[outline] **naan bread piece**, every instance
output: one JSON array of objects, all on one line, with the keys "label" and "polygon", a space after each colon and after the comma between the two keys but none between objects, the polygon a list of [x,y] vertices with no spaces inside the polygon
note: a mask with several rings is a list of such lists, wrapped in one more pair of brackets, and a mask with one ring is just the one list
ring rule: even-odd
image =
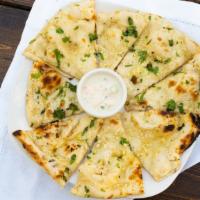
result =
[{"label": "naan bread piece", "polygon": [[128,98],[130,99],[141,93],[150,86],[156,83],[164,78],[172,72],[184,64],[189,60],[193,58],[196,53],[200,52],[200,47],[183,33],[175,29],[170,22],[159,16],[153,15],[149,15],[150,23],[144,31],[139,39],[131,50],[126,56],[119,66],[117,71],[124,79],[126,83],[128,90]]},{"label": "naan bread piece", "polygon": [[97,33],[98,37],[97,52],[96,54],[99,61],[99,66],[110,68],[114,70],[120,62],[127,52],[129,48],[133,45],[140,35],[146,26],[148,22],[148,18],[144,13],[140,12],[136,12],[125,10],[119,10],[121,11],[116,11],[109,13],[99,13],[97,16]]},{"label": "naan bread piece", "polygon": [[78,103],[76,95],[76,86],[69,82],[69,80],[61,76],[58,72],[47,65],[41,62],[35,62],[32,70],[29,77],[29,81],[28,85],[26,101],[26,108],[28,121],[31,127],[37,127],[44,124],[58,120],[63,119],[74,114],[79,114],[82,110]]},{"label": "naan bread piece", "polygon": [[200,87],[200,54],[197,54],[191,61],[186,64],[180,69],[163,80],[150,88],[145,92],[131,99],[127,103],[126,108],[127,110],[140,109],[140,110],[145,109],[155,109],[165,111],[174,111],[182,113],[189,112],[196,113],[200,113],[200,93],[199,95]]},{"label": "naan bread piece", "polygon": [[129,195],[138,194],[143,193],[143,186],[142,173],[140,163],[133,153],[128,140],[128,136],[125,131],[122,125],[120,114],[104,120],[104,124],[98,136],[98,139],[93,148],[91,153],[87,157],[83,164],[80,165],[78,180],[76,184],[72,189],[72,193],[79,196],[84,197],[107,198],[114,198],[125,197]]},{"label": "naan bread piece", "polygon": [[142,164],[145,169],[149,172],[156,181],[159,181],[172,174],[176,172],[179,168],[181,163],[180,158],[183,153],[195,140],[198,136],[200,132],[200,116],[192,114],[186,114],[182,115],[174,114],[163,115],[156,111],[151,110],[146,112],[134,112],[124,113],[123,120],[124,126],[127,132],[132,138],[130,141],[131,146],[135,154],[138,158]]},{"label": "naan bread piece", "polygon": [[31,41],[24,53],[25,56],[35,61],[42,60],[47,64],[54,67],[71,76],[79,79],[85,73],[97,67],[97,63],[95,55],[95,45],[96,41],[95,24],[95,5],[94,0],[84,0],[79,3],[75,3],[59,11],[54,18],[50,20],[35,39]]},{"label": "naan bread piece", "polygon": [[89,130],[87,131],[91,133],[86,138],[92,142],[93,142],[99,131],[102,125],[102,120],[96,120],[91,127],[91,122],[94,118],[84,114],[79,116],[74,116],[62,121],[56,122],[43,126],[31,131],[17,131],[12,134],[22,143],[22,144],[25,149],[36,162],[43,167],[48,174],[59,184],[64,187],[65,185],[80,163],[88,151],[90,147],[82,134],[87,126]]}]

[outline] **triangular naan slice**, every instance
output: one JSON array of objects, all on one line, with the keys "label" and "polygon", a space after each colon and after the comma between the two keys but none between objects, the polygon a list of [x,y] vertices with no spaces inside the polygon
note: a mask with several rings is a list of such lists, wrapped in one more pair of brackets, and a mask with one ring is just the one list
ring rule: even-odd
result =
[{"label": "triangular naan slice", "polygon": [[188,112],[199,113],[200,111],[200,97],[199,93],[200,89],[200,54],[198,54],[188,63],[183,66],[183,67],[160,82],[156,84],[145,92],[131,99],[127,103],[126,108],[127,110],[151,108],[166,111],[176,111],[182,113]]},{"label": "triangular naan slice", "polygon": [[193,143],[200,132],[200,116],[195,115],[191,114],[178,115],[174,114],[163,115],[156,111],[150,111],[148,112],[135,112],[125,113],[123,117],[123,122],[126,130],[132,139],[130,139],[131,146],[135,154],[139,159],[144,167],[152,176],[155,180],[159,181],[163,179],[171,174],[175,172],[179,169],[181,163],[180,158],[183,152]]},{"label": "triangular naan slice", "polygon": [[143,186],[142,173],[140,164],[138,160],[134,155],[128,141],[128,136],[123,128],[121,120],[120,115],[115,116],[104,120],[104,124],[98,136],[98,140],[95,144],[93,148],[91,153],[87,156],[87,160],[80,166],[78,180],[76,184],[72,189],[72,193],[79,196],[84,197],[107,198],[114,198],[125,197],[129,195],[138,194],[143,193]]},{"label": "triangular naan slice", "polygon": [[98,134],[103,122],[94,118],[84,114],[85,115],[75,116],[71,117],[63,121],[56,122],[43,126],[31,131],[17,131],[13,133],[16,138],[21,142],[23,146],[33,159],[46,170],[47,173],[58,183],[62,186],[65,186],[70,177],[77,168],[80,163],[88,151],[90,147],[88,141],[92,144]]},{"label": "triangular naan slice", "polygon": [[76,86],[69,82],[69,80],[63,77],[56,71],[50,67],[46,65],[41,62],[35,62],[30,74],[27,92],[26,103],[26,108],[28,121],[31,127],[37,127],[47,123],[65,118],[71,115],[80,113],[82,110],[78,103],[76,95]]},{"label": "triangular naan slice", "polygon": [[129,99],[144,91],[145,89],[161,80],[173,71],[178,68],[192,58],[196,53],[200,52],[200,47],[183,33],[175,29],[170,22],[158,16],[154,15],[149,15],[150,24],[149,24],[143,33],[132,49],[126,56],[119,66],[117,71],[124,79],[128,88],[128,93]]},{"label": "triangular naan slice", "polygon": [[96,54],[99,61],[100,67],[106,67],[110,68],[114,70],[116,66],[117,66],[129,49],[134,43],[138,38],[148,22],[147,17],[144,13],[125,10],[119,10],[121,11],[116,11],[109,13],[99,13],[97,16],[97,33],[98,37],[97,52]]},{"label": "triangular naan slice", "polygon": [[95,33],[95,5],[94,0],[84,0],[79,3],[74,3],[59,11],[54,18],[50,20],[35,39],[31,41],[27,49],[25,50],[24,55],[29,58],[35,61],[42,60],[47,64],[56,68],[73,77],[80,78],[85,73],[89,71],[97,66],[95,54],[95,39],[94,41]]}]

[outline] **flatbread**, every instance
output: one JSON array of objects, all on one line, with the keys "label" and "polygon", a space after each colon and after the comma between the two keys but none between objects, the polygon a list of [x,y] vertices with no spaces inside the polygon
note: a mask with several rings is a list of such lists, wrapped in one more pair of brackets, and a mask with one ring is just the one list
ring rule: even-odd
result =
[{"label": "flatbread", "polygon": [[120,114],[115,116],[104,120],[104,124],[98,136],[98,140],[93,147],[92,152],[88,155],[86,159],[79,169],[78,181],[72,189],[72,193],[79,196],[83,197],[108,198],[114,198],[125,197],[129,195],[138,194],[143,193],[143,186],[142,173],[140,163],[133,153],[131,149],[128,141],[128,137],[122,125]]},{"label": "flatbread", "polygon": [[72,115],[82,112],[82,110],[78,103],[76,95],[76,86],[69,82],[69,80],[60,75],[58,72],[47,65],[41,62],[35,62],[33,67],[29,76],[29,80],[27,92],[26,103],[26,108],[28,121],[31,127],[37,127],[41,125],[65,118]]},{"label": "flatbread", "polygon": [[159,16],[153,15],[149,15],[150,22],[148,26],[144,31],[141,36],[132,49],[126,56],[118,67],[117,71],[124,79],[126,83],[128,90],[128,98],[130,99],[141,93],[150,86],[156,83],[161,80],[173,71],[178,68],[184,64],[193,57],[196,53],[200,52],[200,47],[187,36],[183,33],[175,29],[170,22]]},{"label": "flatbread", "polygon": [[198,54],[188,63],[184,65],[181,69],[172,74],[157,84],[150,88],[145,92],[131,99],[127,103],[126,108],[127,110],[140,109],[156,109],[164,111],[173,111],[181,113],[190,113],[188,112],[199,113],[200,111],[200,97],[199,93],[200,89],[200,54]]},{"label": "flatbread", "polygon": [[32,40],[29,45],[25,50],[24,55],[28,58],[35,61],[42,60],[47,64],[56,68],[73,77],[80,78],[85,73],[97,67],[97,64],[95,54],[95,40],[93,40],[95,33],[95,5],[94,0],[84,0],[79,3],[74,3],[59,11],[48,23],[42,30],[35,39]]},{"label": "flatbread", "polygon": [[99,67],[106,67],[114,70],[115,68],[126,54],[128,50],[134,43],[138,38],[148,22],[147,17],[144,13],[125,10],[121,10],[108,13],[101,13],[97,14],[97,32],[98,38],[97,51],[97,55],[99,62]]},{"label": "flatbread", "polygon": [[[62,186],[65,186],[70,177],[74,172],[88,151],[90,147],[86,139],[92,143],[97,135],[102,125],[102,119],[98,120],[85,114],[71,117],[63,121],[56,122],[43,126],[31,131],[17,131],[12,134],[22,143],[24,148],[37,163],[43,167],[48,174],[59,184]],[[86,128],[88,129],[83,136],[83,134]]]},{"label": "flatbread", "polygon": [[181,163],[180,158],[183,153],[195,140],[198,136],[200,132],[200,116],[192,114],[182,114],[184,115],[160,113],[159,111],[151,110],[152,111],[140,112],[134,112],[124,113],[123,120],[124,126],[127,132],[132,139],[129,140],[135,154],[139,159],[144,167],[152,176],[156,181],[162,180],[178,170]]}]

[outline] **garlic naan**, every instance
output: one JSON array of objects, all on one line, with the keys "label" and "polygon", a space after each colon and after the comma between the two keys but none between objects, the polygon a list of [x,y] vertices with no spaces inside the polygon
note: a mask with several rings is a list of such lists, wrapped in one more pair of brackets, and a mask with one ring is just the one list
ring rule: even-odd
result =
[{"label": "garlic naan", "polygon": [[143,93],[131,99],[127,103],[126,108],[127,110],[140,109],[146,109],[150,108],[166,111],[176,111],[180,113],[190,112],[195,113],[200,113],[200,54],[198,54],[189,62],[183,66],[183,67],[160,82],[148,89]]},{"label": "garlic naan", "polygon": [[127,52],[129,48],[133,45],[140,35],[146,26],[148,21],[147,17],[144,13],[125,10],[122,10],[109,13],[101,13],[97,14],[97,36],[98,34],[97,50],[96,54],[99,61],[99,66],[110,68],[114,70],[120,62]]},{"label": "garlic naan", "polygon": [[168,114],[157,111],[150,110],[152,111],[140,112],[134,112],[124,113],[123,117],[123,121],[125,129],[127,133],[132,138],[129,140],[135,154],[142,164],[145,169],[150,173],[155,180],[159,181],[170,175],[175,172],[179,169],[181,163],[180,158],[184,151],[193,143],[200,133],[200,116],[192,114]]},{"label": "garlic naan", "polygon": [[35,39],[32,40],[27,48],[24,53],[25,56],[35,61],[39,60],[43,61],[47,64],[54,67],[71,76],[79,79],[85,73],[97,67],[97,63],[95,53],[95,34],[95,4],[94,0],[84,0],[79,3],[74,3],[59,11],[54,18],[49,21],[48,23],[42,30]]},{"label": "garlic naan", "polygon": [[144,31],[141,36],[131,50],[125,57],[119,66],[117,71],[124,79],[126,83],[128,90],[128,98],[130,99],[134,97],[138,94],[143,92],[147,88],[161,80],[169,74],[184,64],[193,57],[196,53],[200,52],[200,47],[183,33],[175,29],[168,21],[161,17],[154,15],[149,15],[150,23]]},{"label": "garlic naan", "polygon": [[143,193],[143,186],[142,173],[140,163],[133,153],[129,143],[128,136],[123,127],[120,114],[115,116],[104,120],[104,124],[98,136],[98,140],[95,144],[93,148],[91,153],[87,156],[87,160],[80,166],[78,180],[76,184],[72,189],[72,193],[79,196],[83,197],[108,198],[114,198],[125,197],[129,195],[138,194]]},{"label": "garlic naan", "polygon": [[85,114],[71,117],[62,121],[56,122],[43,126],[31,131],[17,131],[12,134],[22,143],[24,148],[37,163],[43,167],[48,174],[59,184],[64,187],[70,177],[74,172],[88,151],[91,145],[95,139],[103,123],[101,119],[98,120]]},{"label": "garlic naan", "polygon": [[31,127],[37,127],[44,124],[58,120],[63,119],[74,114],[77,114],[83,111],[82,110],[78,103],[76,95],[76,86],[69,82],[69,80],[63,77],[56,71],[47,65],[46,65],[41,62],[35,62],[30,74],[27,92],[26,103],[26,108],[28,121]]}]

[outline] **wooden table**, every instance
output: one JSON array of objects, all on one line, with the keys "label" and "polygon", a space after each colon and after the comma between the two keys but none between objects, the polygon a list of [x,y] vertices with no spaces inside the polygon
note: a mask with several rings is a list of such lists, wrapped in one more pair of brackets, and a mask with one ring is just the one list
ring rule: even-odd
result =
[{"label": "wooden table", "polygon": [[[34,0],[0,0],[0,83],[1,83],[8,68],[11,62],[16,48],[19,42],[23,28],[24,28],[25,22],[28,16]],[[200,200],[200,163],[181,174],[173,184],[171,187],[161,194],[151,198],[148,198],[148,200]],[[194,2],[200,3],[200,0],[194,0]],[[43,1],[49,1],[45,0]]]}]

